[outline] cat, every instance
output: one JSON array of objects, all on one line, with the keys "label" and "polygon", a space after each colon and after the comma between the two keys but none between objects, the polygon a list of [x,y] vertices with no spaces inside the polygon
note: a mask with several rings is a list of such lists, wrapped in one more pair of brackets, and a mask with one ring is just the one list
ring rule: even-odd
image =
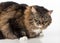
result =
[{"label": "cat", "polygon": [[0,39],[2,38],[3,39],[18,39],[24,36],[28,37],[29,38],[34,38],[39,36],[40,34],[41,32],[42,34],[42,30],[46,29],[51,23],[52,19],[51,16],[52,10],[49,10],[41,6],[35,5],[29,6],[26,4],[19,4],[15,2],[3,2],[1,3],[0,4],[0,34],[1,38]]}]

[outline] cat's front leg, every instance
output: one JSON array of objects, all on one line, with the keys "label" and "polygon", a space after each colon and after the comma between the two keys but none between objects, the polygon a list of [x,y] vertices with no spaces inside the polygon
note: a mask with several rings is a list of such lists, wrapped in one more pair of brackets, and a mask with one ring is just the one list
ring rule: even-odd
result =
[{"label": "cat's front leg", "polygon": [[9,28],[9,24],[7,22],[5,25],[1,27],[1,30],[6,39],[17,39],[17,37],[11,32]]}]

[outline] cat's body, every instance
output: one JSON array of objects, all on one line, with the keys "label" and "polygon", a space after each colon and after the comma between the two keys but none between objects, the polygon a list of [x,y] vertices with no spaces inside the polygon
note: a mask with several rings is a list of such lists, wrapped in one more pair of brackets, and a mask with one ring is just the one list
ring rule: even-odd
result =
[{"label": "cat's body", "polygon": [[30,6],[29,6],[25,4],[20,4],[13,2],[2,2],[4,3],[0,3],[0,30],[1,34],[0,35],[3,35],[4,38],[10,39],[14,39],[19,38],[24,36],[28,36],[26,37],[31,38],[39,36],[39,35],[42,31],[41,30],[47,27],[51,22],[51,16],[50,15],[51,11],[49,11],[43,7],[37,6],[38,5]]}]

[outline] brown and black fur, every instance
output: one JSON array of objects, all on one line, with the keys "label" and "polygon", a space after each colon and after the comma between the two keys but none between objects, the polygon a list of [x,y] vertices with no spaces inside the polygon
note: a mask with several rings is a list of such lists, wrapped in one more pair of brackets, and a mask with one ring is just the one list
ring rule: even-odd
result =
[{"label": "brown and black fur", "polygon": [[[51,22],[52,19],[51,19],[51,16],[49,14],[46,13],[50,12],[46,9],[44,7],[40,7],[40,6],[34,5],[34,6],[29,6],[25,4],[19,4],[14,2],[2,2],[2,3],[0,3],[0,33],[2,33],[0,34],[1,38],[5,38],[5,39],[16,39],[16,38],[19,38],[23,36],[27,36],[28,38],[36,37],[35,33],[31,31],[31,29],[37,29],[37,27],[34,26],[33,22],[35,21],[36,22],[36,20],[39,21],[39,23],[36,24],[40,24],[41,23],[41,24],[44,24],[45,26],[43,26],[43,28],[40,29],[46,28]],[[35,19],[36,17],[35,16],[36,14],[33,13],[33,12],[31,11],[32,7],[35,9],[36,9],[38,15],[41,19],[40,21],[39,20]],[[48,24],[47,25],[45,25],[45,22],[48,22]],[[48,20],[47,21],[44,20],[48,18]],[[46,18],[44,19],[44,18]],[[41,22],[40,22],[41,21]]]},{"label": "brown and black fur", "polygon": [[[24,19],[23,16],[24,15],[24,11],[26,8],[27,5],[26,4],[21,4],[20,5],[14,2],[4,2],[0,4],[0,31],[3,33],[3,35],[6,33],[4,31],[6,31],[7,32],[5,38],[9,38],[9,37],[13,39],[15,38],[20,37],[18,36],[21,32],[20,31],[24,30],[23,28],[25,27],[23,26],[23,28],[18,26],[18,23],[16,22],[16,19],[21,20],[22,21],[22,19]],[[3,26],[8,27],[8,28],[5,29],[4,28]],[[25,23],[21,22],[22,23],[21,26]],[[14,35],[13,34],[16,34],[17,35],[17,37]],[[9,35],[12,34],[12,36]],[[20,28],[22,28],[21,30]],[[16,33],[14,33],[16,31]],[[18,34],[16,34],[17,32]],[[22,18],[20,19],[20,18]],[[12,33],[12,32],[14,32]],[[6,20],[6,21],[5,20]],[[19,22],[20,22],[20,21]],[[2,27],[3,27],[3,28]],[[9,29],[10,28],[10,29]]]}]

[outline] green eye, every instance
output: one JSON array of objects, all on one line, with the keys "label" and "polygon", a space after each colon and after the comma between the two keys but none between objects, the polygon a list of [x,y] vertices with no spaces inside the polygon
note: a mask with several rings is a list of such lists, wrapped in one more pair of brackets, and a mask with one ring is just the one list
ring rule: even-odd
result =
[{"label": "green eye", "polygon": [[44,21],[47,21],[49,19],[46,17],[45,16]]},{"label": "green eye", "polygon": [[46,20],[47,18],[48,17],[43,18]]},{"label": "green eye", "polygon": [[33,19],[37,22],[39,20],[35,19]]}]

